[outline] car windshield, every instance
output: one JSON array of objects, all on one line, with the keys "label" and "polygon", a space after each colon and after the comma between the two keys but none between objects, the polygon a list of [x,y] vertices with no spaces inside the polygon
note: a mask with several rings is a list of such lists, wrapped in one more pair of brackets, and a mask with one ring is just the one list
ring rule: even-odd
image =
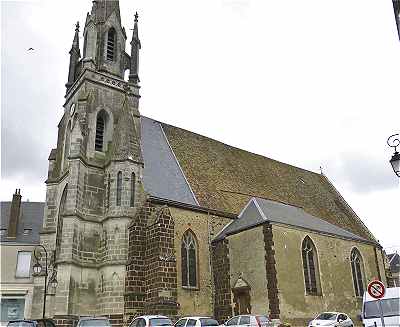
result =
[{"label": "car windshield", "polygon": [[209,318],[202,318],[200,319],[201,325],[202,326],[219,326],[219,324],[216,320]]},{"label": "car windshield", "polygon": [[111,327],[111,326],[110,322],[106,319],[90,319],[86,320],[82,320],[80,323],[80,327]]},{"label": "car windshield", "polygon": [[[400,299],[398,298],[394,298],[390,299],[386,299],[380,300],[382,309],[383,317],[397,316],[399,315]],[[372,301],[368,302],[364,302],[364,318],[379,318],[380,316],[379,304],[378,301]]]},{"label": "car windshield", "polygon": [[34,326],[34,322],[30,321],[15,321],[13,322],[9,322],[7,325],[7,326],[12,327],[32,327]]},{"label": "car windshield", "polygon": [[335,320],[337,315],[334,313],[322,313],[318,316],[317,316],[316,320]]},{"label": "car windshield", "polygon": [[171,320],[167,318],[152,318],[154,319],[150,319],[150,324],[152,327],[157,326],[172,326],[173,324]]}]

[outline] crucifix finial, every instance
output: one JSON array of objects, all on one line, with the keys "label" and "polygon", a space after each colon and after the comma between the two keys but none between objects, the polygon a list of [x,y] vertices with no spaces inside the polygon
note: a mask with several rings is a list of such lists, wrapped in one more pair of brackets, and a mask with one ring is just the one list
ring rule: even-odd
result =
[{"label": "crucifix finial", "polygon": [[136,22],[138,22],[138,18],[139,16],[136,10],[135,16],[133,17],[135,17],[134,22],[138,23]]}]

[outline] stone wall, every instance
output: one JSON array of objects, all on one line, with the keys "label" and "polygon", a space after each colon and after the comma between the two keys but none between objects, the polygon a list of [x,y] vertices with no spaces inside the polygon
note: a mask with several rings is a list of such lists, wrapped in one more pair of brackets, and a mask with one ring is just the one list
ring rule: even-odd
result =
[{"label": "stone wall", "polygon": [[[355,296],[350,261],[350,253],[354,246],[359,250],[363,259],[364,273],[364,289],[371,279],[378,276],[376,261],[373,246],[368,244],[329,236],[313,232],[276,225],[272,225],[279,295],[281,318],[282,322],[289,322],[295,325],[303,324],[309,321],[318,313],[324,311],[343,311],[350,315],[354,323],[359,324],[357,317],[361,310],[362,298]],[[305,293],[301,247],[302,241],[307,235],[313,240],[318,256],[322,295],[318,296],[309,295]]]}]

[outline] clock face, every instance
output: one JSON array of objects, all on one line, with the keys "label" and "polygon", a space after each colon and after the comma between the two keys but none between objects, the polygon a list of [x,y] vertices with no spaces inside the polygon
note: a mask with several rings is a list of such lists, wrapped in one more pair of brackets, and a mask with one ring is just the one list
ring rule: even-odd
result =
[{"label": "clock face", "polygon": [[75,110],[75,103],[73,103],[70,107],[70,116],[72,116],[74,114]]}]

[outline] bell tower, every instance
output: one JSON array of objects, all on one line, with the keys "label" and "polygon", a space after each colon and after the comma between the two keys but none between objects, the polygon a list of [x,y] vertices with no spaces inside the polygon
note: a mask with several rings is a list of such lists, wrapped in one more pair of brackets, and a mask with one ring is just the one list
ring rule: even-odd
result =
[{"label": "bell tower", "polygon": [[[138,15],[132,16],[133,30],[130,55],[125,52],[127,36],[121,22],[119,1],[95,0],[83,26],[83,46],[81,51],[79,42],[80,26],[76,24],[70,55],[63,116],[58,125],[57,148],[50,150],[44,223],[40,241],[52,255],[51,267],[57,273],[58,288],[49,291],[54,296],[47,296],[46,317],[53,317],[60,322],[82,315],[96,315],[109,316],[113,324],[118,325],[122,320],[124,308],[124,282],[128,248],[128,225],[145,199],[142,180],[144,166],[141,147],[141,132],[139,106],[140,91],[138,71],[140,42],[138,34]],[[35,277],[36,294],[33,303],[32,318],[40,318],[43,305],[43,276]],[[125,70],[130,70],[129,81],[124,80]]]}]

